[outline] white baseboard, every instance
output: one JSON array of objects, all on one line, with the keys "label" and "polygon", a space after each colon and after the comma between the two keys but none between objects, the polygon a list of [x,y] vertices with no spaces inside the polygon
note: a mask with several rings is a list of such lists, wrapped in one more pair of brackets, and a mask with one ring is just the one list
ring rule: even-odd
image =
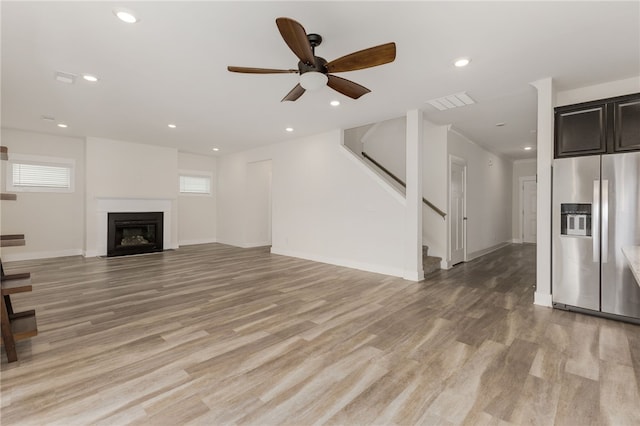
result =
[{"label": "white baseboard", "polygon": [[515,238],[510,241],[514,244],[522,244],[523,242],[523,240],[518,238]]},{"label": "white baseboard", "polygon": [[184,246],[193,245],[204,244],[215,243],[217,242],[216,238],[206,238],[204,239],[194,239],[180,240],[178,244],[178,246]]},{"label": "white baseboard", "polygon": [[422,270],[418,271],[410,270],[412,271],[406,270],[404,276],[402,277],[406,280],[417,282],[424,280],[424,271]]},{"label": "white baseboard", "polygon": [[547,307],[552,307],[552,295],[543,293],[535,292],[534,295],[534,304],[537,305]]},{"label": "white baseboard", "polygon": [[243,248],[251,248],[260,247],[271,246],[271,241],[265,241],[263,242],[248,243],[244,243],[240,246]]},{"label": "white baseboard", "polygon": [[442,259],[440,263],[440,268],[444,270],[447,270],[451,268],[452,266],[448,260],[444,259]]},{"label": "white baseboard", "polygon": [[500,249],[512,243],[510,241],[506,241],[490,247],[470,253],[467,254],[467,260],[465,261],[470,261],[478,258],[485,255]]},{"label": "white baseboard", "polygon": [[52,258],[72,256],[83,256],[83,250],[79,249],[66,249],[68,250],[50,251],[27,252],[23,253],[3,253],[2,256],[4,262],[20,261],[27,260],[43,259]]},{"label": "white baseboard", "polygon": [[272,245],[271,253],[281,255],[298,258],[345,267],[376,273],[404,278],[405,271],[404,268],[399,268],[362,262],[353,261],[349,259],[343,259],[330,257],[314,254],[305,253],[297,251],[279,248]]}]

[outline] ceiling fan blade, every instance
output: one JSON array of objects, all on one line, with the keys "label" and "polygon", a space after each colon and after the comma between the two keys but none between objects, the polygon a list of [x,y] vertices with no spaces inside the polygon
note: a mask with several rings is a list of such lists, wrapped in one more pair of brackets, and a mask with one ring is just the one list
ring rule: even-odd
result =
[{"label": "ceiling fan blade", "polygon": [[333,89],[353,99],[357,99],[363,95],[371,91],[365,87],[358,84],[352,81],[339,77],[331,75],[328,75],[328,80],[327,85]]},{"label": "ceiling fan blade", "polygon": [[281,101],[281,102],[288,101],[295,101],[301,96],[305,93],[305,89],[299,84],[297,84]]},{"label": "ceiling fan blade", "polygon": [[304,63],[310,65],[315,63],[315,59],[311,45],[307,37],[306,31],[301,24],[294,20],[289,18],[282,17],[276,19],[276,23],[283,39],[298,58]]},{"label": "ceiling fan blade", "polygon": [[352,53],[329,62],[325,65],[329,72],[343,72],[363,69],[385,64],[394,61],[396,56],[396,47],[395,43],[391,42]]},{"label": "ceiling fan blade", "polygon": [[228,71],[240,73],[264,74],[292,73],[297,73],[300,71],[296,69],[290,69],[286,70],[280,69],[255,68],[248,67],[228,66]]}]

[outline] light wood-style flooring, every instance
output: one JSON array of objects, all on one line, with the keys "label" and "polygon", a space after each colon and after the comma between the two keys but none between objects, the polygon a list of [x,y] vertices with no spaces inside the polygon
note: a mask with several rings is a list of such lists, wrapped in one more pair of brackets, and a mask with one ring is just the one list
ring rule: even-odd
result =
[{"label": "light wood-style flooring", "polygon": [[302,425],[435,424],[634,425],[640,425],[640,326],[534,306],[535,247],[526,245],[512,245],[474,261],[428,275],[426,281],[415,283],[387,276],[270,254],[268,248],[242,249],[212,243],[151,255],[108,259],[75,257],[5,264],[7,272],[31,271],[34,292],[14,297],[15,310],[37,309],[39,335],[17,344],[19,361],[10,365],[2,352],[1,425],[182,425]]}]

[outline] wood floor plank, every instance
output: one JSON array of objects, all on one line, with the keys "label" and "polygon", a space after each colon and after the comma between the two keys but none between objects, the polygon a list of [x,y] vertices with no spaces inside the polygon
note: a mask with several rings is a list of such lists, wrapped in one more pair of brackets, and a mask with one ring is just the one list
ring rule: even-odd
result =
[{"label": "wood floor plank", "polygon": [[149,255],[106,259],[74,257],[6,263],[6,272],[31,272],[33,292],[15,295],[14,308],[37,310],[39,335],[17,343],[19,362],[9,364],[3,352],[0,406],[2,425],[45,424],[151,425],[378,424],[557,424],[636,424],[640,400],[640,326],[534,306],[535,246],[511,245],[474,261],[429,274],[425,282],[415,283],[387,276],[271,254],[268,248],[241,249],[221,244],[204,244]]}]

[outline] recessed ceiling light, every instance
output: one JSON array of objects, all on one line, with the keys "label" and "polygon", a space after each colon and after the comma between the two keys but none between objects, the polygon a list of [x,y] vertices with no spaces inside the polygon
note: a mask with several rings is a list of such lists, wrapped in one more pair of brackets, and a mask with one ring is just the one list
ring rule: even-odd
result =
[{"label": "recessed ceiling light", "polygon": [[454,65],[457,67],[463,67],[467,66],[470,62],[471,60],[468,58],[459,58],[454,61]]},{"label": "recessed ceiling light", "polygon": [[286,127],[288,128],[285,128],[285,131],[289,132],[293,132],[294,130],[294,129],[290,127]]},{"label": "recessed ceiling light", "polygon": [[98,78],[96,76],[88,74],[84,74],[83,77],[83,79],[89,82],[97,82],[98,80]]},{"label": "recessed ceiling light", "polygon": [[219,150],[219,148],[212,148],[212,150],[218,152]]},{"label": "recessed ceiling light", "polygon": [[174,129],[177,127],[175,124],[168,124],[168,127]]},{"label": "recessed ceiling light", "polygon": [[330,103],[331,106],[336,107],[340,105],[340,102],[337,100],[332,100]]},{"label": "recessed ceiling light", "polygon": [[66,128],[69,126],[63,123],[58,123],[57,126],[61,128]]},{"label": "recessed ceiling light", "polygon": [[127,10],[123,9],[115,9],[113,12],[120,20],[126,23],[135,23],[139,21],[137,17],[134,15],[132,11]]},{"label": "recessed ceiling light", "polygon": [[502,122],[498,122],[500,123],[496,123],[495,126],[498,127],[502,127],[506,125],[506,123]]},{"label": "recessed ceiling light", "polygon": [[530,146],[526,146],[525,148],[524,146],[524,150],[528,151],[533,149],[534,148]]}]

